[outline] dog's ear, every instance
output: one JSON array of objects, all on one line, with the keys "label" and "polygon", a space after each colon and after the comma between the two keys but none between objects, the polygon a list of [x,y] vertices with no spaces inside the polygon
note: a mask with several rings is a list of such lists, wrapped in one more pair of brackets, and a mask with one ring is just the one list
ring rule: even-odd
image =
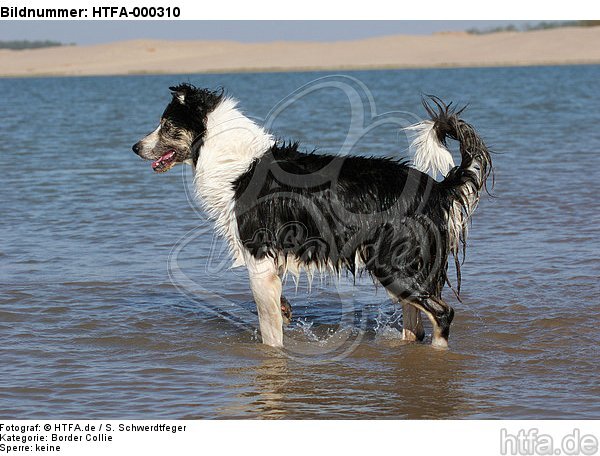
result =
[{"label": "dog's ear", "polygon": [[190,94],[197,89],[189,84],[182,83],[181,85],[169,87],[172,93],[174,99],[175,99],[182,104],[185,104],[187,99]]},{"label": "dog's ear", "polygon": [[173,97],[175,101],[192,109],[199,111],[200,114],[204,115],[208,112],[211,112],[220,102],[224,97],[225,92],[223,88],[215,90],[205,89],[200,89],[188,83],[183,83],[179,85],[170,87]]}]

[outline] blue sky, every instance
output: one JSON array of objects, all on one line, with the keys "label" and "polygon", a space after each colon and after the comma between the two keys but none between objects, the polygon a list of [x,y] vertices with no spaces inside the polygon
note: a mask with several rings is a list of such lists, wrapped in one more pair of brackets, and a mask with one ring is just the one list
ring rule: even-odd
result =
[{"label": "blue sky", "polygon": [[42,40],[49,39],[67,43],[92,44],[133,39],[146,39],[199,40],[203,39],[220,40],[232,40],[246,42],[260,42],[282,40],[299,40],[322,41],[345,40],[396,34],[429,34],[442,31],[461,31],[470,28],[487,28],[511,24],[522,25],[528,21],[493,21],[0,21],[0,40]]}]

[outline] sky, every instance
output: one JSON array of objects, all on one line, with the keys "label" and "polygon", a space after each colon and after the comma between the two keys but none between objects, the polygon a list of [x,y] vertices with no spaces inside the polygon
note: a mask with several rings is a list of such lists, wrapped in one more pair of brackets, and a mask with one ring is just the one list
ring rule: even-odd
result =
[{"label": "sky", "polygon": [[461,31],[471,28],[484,29],[511,24],[522,25],[528,21],[477,21],[472,21],[0,21],[0,40],[52,40],[83,45],[94,44],[133,39],[200,40],[229,40],[245,42],[265,42],[283,40],[323,41],[348,40],[395,34],[428,34],[444,31]]}]

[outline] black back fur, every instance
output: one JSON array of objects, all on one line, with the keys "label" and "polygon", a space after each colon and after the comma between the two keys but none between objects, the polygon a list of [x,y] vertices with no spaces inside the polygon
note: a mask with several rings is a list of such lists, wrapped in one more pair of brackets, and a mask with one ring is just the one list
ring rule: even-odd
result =
[{"label": "black back fur", "polygon": [[419,295],[440,294],[446,275],[447,254],[446,211],[450,201],[439,192],[440,185],[427,175],[410,167],[404,162],[385,158],[343,157],[299,152],[296,144],[278,144],[253,164],[252,168],[235,182],[236,202],[235,208],[239,232],[244,245],[256,258],[270,256],[278,260],[294,257],[306,265],[312,264],[324,268],[329,267],[340,273],[343,268],[354,275],[361,266],[385,286],[393,281],[401,285],[405,295]]}]

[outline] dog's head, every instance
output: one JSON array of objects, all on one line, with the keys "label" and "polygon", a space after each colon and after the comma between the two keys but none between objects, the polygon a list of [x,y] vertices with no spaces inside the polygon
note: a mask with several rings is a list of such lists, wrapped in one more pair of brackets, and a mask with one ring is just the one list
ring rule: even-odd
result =
[{"label": "dog's head", "polygon": [[173,98],[166,108],[156,129],[134,145],[131,149],[143,159],[152,160],[152,167],[154,171],[162,173],[167,171],[179,163],[195,163],[206,133],[206,123],[208,114],[213,111],[223,98],[223,91],[212,91],[208,89],[200,89],[188,84],[181,84],[175,87],[170,87]]}]

